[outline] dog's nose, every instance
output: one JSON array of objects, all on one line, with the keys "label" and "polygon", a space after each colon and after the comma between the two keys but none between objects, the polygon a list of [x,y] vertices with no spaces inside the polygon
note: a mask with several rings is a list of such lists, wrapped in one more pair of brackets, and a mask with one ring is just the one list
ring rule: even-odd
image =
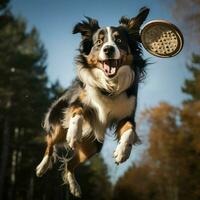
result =
[{"label": "dog's nose", "polygon": [[108,45],[106,46],[105,46],[103,50],[105,54],[109,57],[113,56],[114,52],[115,52],[115,48],[113,46],[109,45]]}]

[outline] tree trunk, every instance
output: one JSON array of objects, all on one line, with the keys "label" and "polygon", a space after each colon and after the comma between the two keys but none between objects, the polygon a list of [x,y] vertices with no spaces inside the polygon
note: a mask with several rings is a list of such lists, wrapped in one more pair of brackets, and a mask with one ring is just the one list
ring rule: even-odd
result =
[{"label": "tree trunk", "polygon": [[3,131],[2,138],[2,146],[1,153],[0,170],[0,199],[3,199],[3,191],[5,180],[6,175],[7,163],[9,153],[9,149],[10,133],[10,120],[8,116],[5,116],[4,121]]}]

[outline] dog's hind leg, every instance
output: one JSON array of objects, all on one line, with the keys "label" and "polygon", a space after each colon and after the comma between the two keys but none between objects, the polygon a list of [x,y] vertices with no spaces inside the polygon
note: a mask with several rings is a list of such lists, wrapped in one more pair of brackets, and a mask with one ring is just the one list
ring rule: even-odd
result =
[{"label": "dog's hind leg", "polygon": [[42,160],[38,166],[36,168],[36,175],[39,177],[41,177],[46,171],[52,167],[53,163],[53,159],[54,145],[60,143],[64,142],[65,140],[66,135],[66,131],[59,125],[57,125],[54,127],[54,131],[50,134],[46,136],[47,145],[44,156]]},{"label": "dog's hind leg", "polygon": [[63,177],[64,182],[69,184],[69,188],[71,193],[75,196],[77,197],[81,197],[81,190],[79,185],[75,178],[74,173],[75,168],[82,163],[86,161],[92,156],[96,153],[99,152],[102,146],[102,143],[100,143],[93,139],[83,139],[82,142],[77,144],[76,149],[76,153],[74,157],[66,164],[66,168],[64,172]]}]

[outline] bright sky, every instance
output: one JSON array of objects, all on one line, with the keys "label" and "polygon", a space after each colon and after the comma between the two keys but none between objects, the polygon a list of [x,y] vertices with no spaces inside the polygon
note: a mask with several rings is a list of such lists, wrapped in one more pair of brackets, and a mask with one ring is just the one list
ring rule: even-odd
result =
[{"label": "bright sky", "polygon": [[[123,15],[130,17],[135,16],[141,7],[146,6],[152,10],[146,22],[155,19],[164,19],[176,24],[177,23],[172,17],[170,12],[157,0],[142,0],[138,1],[134,0],[125,0],[121,1],[117,0],[113,1],[105,0],[61,0],[57,1],[53,0],[12,0],[11,5],[13,12],[17,15],[23,16],[27,21],[29,29],[34,26],[39,30],[41,40],[43,43],[48,53],[47,64],[48,66],[47,71],[51,81],[59,80],[63,87],[67,87],[75,76],[75,66],[73,58],[78,53],[77,50],[80,40],[80,35],[72,35],[73,26],[78,22],[82,20],[84,16],[88,16],[98,19],[101,26],[114,25],[118,25],[119,18]],[[150,62],[154,64],[148,66],[146,81],[141,85],[139,93],[138,107],[137,118],[140,112],[146,108],[154,106],[162,101],[166,101],[174,105],[180,105],[185,96],[181,91],[181,87],[185,78],[189,76],[185,66],[187,57],[188,60],[189,54],[185,48],[177,57],[165,59],[157,58],[151,55],[144,50],[144,58],[150,58]],[[112,158],[112,154],[116,145],[113,141],[113,137],[108,137],[103,149],[103,155],[109,167],[112,178],[114,180],[123,173],[132,162],[139,159],[140,153],[147,143],[147,137],[142,138],[144,144],[134,148],[134,150],[131,155],[131,159],[124,164],[116,167]],[[137,134],[142,135],[142,133]]]}]

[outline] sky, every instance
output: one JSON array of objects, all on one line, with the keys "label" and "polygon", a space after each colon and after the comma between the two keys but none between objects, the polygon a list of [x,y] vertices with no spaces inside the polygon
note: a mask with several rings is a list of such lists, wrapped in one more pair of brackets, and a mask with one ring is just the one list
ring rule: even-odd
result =
[{"label": "sky", "polygon": [[[34,26],[38,29],[41,41],[42,41],[48,53],[47,64],[47,72],[51,82],[59,80],[62,86],[65,87],[69,86],[74,77],[76,76],[74,58],[78,53],[77,49],[78,49],[80,41],[80,35],[73,35],[72,32],[73,26],[80,21],[86,16],[98,19],[100,26],[118,26],[118,21],[122,15],[129,17],[135,16],[141,7],[146,6],[151,10],[146,22],[155,19],[165,19],[177,25],[178,22],[172,17],[168,9],[158,0],[122,0],[124,1],[116,0],[61,0],[57,1],[53,0],[11,0],[11,7],[14,14],[24,17],[27,21],[29,31]],[[139,117],[140,112],[147,108],[155,106],[160,102],[168,102],[176,106],[180,106],[182,101],[186,96],[181,91],[184,80],[190,76],[186,68],[186,61],[191,57],[187,48],[183,48],[182,52],[176,56],[171,58],[158,58],[153,56],[144,50],[144,58],[148,58],[152,64],[147,67],[147,77],[144,82],[140,86],[138,101],[137,118]],[[132,162],[136,162],[140,157],[144,149],[147,145],[147,138],[143,132],[137,134],[142,136],[143,144],[134,148],[129,161],[119,166],[115,166],[112,155],[116,145],[113,141],[113,137],[108,136],[104,145],[102,153],[109,167],[110,173],[114,181],[130,166]]]}]

